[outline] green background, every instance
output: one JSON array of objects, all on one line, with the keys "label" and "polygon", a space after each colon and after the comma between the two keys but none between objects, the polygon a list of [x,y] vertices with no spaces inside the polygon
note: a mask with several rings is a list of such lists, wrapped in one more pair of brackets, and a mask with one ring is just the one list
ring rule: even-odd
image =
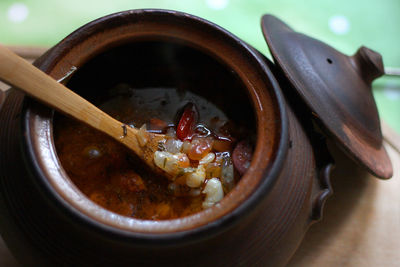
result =
[{"label": "green background", "polygon": [[[207,19],[225,28],[252,45],[269,57],[269,53],[260,29],[260,19],[263,14],[268,13],[276,15],[296,30],[317,38],[329,44],[339,50],[349,55],[354,53],[360,46],[364,45],[382,54],[385,66],[400,68],[400,0],[311,0],[307,1],[295,0],[165,0],[115,0],[111,1],[79,0],[62,1],[58,0],[0,0],[0,43],[8,45],[52,46],[77,28],[90,21],[102,16],[127,9],[148,8],[157,8],[172,9],[187,12]],[[389,77],[385,76],[375,81],[373,85],[374,94],[381,117],[400,134],[400,77]],[[329,20],[336,16],[341,16],[347,23],[346,32],[337,33],[330,27]],[[13,8],[17,3],[25,5],[25,19],[17,21],[10,18]]]}]

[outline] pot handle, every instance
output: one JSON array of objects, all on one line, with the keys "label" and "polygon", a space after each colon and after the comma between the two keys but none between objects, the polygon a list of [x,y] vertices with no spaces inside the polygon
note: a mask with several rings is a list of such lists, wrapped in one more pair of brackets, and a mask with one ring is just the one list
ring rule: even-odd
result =
[{"label": "pot handle", "polygon": [[314,183],[312,193],[312,204],[311,221],[317,221],[321,220],[323,213],[323,209],[326,201],[328,197],[332,195],[333,192],[330,180],[330,174],[334,167],[334,163],[330,162],[320,168],[319,169],[318,174],[314,180]]}]

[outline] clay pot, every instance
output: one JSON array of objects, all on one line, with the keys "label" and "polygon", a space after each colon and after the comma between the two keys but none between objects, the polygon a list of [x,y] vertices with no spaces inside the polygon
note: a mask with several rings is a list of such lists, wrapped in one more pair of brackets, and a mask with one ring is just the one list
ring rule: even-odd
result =
[{"label": "clay pot", "polygon": [[[15,88],[11,90],[1,110],[0,152],[1,234],[12,252],[20,262],[28,266],[60,265],[77,266],[106,265],[167,266],[283,266],[295,251],[311,223],[319,219],[324,201],[330,193],[329,178],[332,162],[322,139],[314,130],[306,108],[297,101],[283,78],[278,85],[273,64],[247,44],[218,26],[199,18],[178,12],[158,10],[139,10],[122,12],[101,18],[86,25],[71,34],[37,60],[34,64],[56,79],[63,77],[74,66],[79,68],[70,81],[71,88],[80,83],[91,83],[90,78],[97,77],[89,89],[81,94],[88,97],[110,84],[129,77],[128,67],[132,64],[147,64],[153,67],[158,58],[161,66],[169,63],[169,54],[177,64],[168,71],[163,68],[140,79],[137,84],[149,86],[163,84],[177,87],[183,81],[190,86],[191,79],[179,78],[183,73],[204,75],[204,86],[216,80],[222,91],[217,93],[208,87],[203,87],[201,93],[211,98],[216,94],[225,96],[224,100],[213,99],[233,106],[232,116],[246,114],[253,118],[257,134],[256,147],[250,168],[235,188],[218,205],[189,217],[164,221],[143,221],[118,215],[96,205],[80,192],[69,179],[58,160],[53,141],[53,111],[29,98]],[[122,61],[120,68],[116,65],[110,67],[109,54]],[[285,86],[286,96],[282,94],[280,86]]]}]

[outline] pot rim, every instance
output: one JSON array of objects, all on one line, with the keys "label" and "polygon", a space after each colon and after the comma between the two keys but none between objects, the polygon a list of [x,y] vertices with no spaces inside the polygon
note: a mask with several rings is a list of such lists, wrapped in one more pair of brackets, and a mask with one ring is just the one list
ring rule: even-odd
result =
[{"label": "pot rim", "polygon": [[[56,65],[70,53],[71,49],[81,45],[89,38],[103,30],[103,26],[111,27],[111,31],[122,23],[136,22],[141,19],[159,19],[175,23],[184,21],[186,25],[178,27],[191,27],[195,29],[208,29],[204,34],[218,36],[226,46],[230,46],[234,49],[240,51],[242,57],[248,61],[248,65],[259,72],[257,77],[264,82],[271,100],[275,106],[274,111],[279,119],[276,126],[276,140],[273,157],[267,167],[259,169],[261,163],[266,161],[261,157],[265,149],[260,145],[266,133],[262,131],[265,127],[266,121],[262,119],[264,108],[259,98],[263,98],[261,89],[245,85],[250,94],[249,98],[257,118],[257,143],[250,170],[242,177],[242,181],[253,181],[253,188],[243,201],[230,206],[227,197],[244,188],[244,183],[240,184],[217,205],[211,208],[190,216],[173,220],[157,221],[145,221],[117,215],[96,205],[100,209],[110,217],[115,218],[123,217],[131,222],[123,227],[99,221],[90,214],[84,212],[74,203],[62,196],[60,189],[55,189],[51,174],[64,172],[58,160],[52,139],[52,110],[28,98],[24,99],[21,124],[24,135],[21,143],[26,163],[30,164],[34,174],[34,181],[45,196],[59,208],[93,230],[125,239],[134,238],[143,244],[168,243],[172,240],[180,242],[207,238],[231,227],[250,212],[268,193],[275,183],[283,166],[289,146],[288,135],[288,124],[285,105],[278,83],[266,63],[264,58],[247,44],[226,30],[210,22],[198,17],[181,12],[157,9],[144,9],[142,10],[131,10],[115,13],[95,20],[83,26],[75,31],[50,50],[39,60],[35,64],[54,77],[60,74],[51,71],[57,68],[63,69]],[[219,55],[213,54],[212,56],[221,60],[227,65],[238,71],[238,66],[232,66],[233,62],[228,62]],[[170,228],[175,220],[180,227]],[[82,64],[88,60],[80,59],[77,65]],[[205,216],[213,219],[206,221],[200,219]],[[141,223],[140,232],[134,226]],[[47,140],[44,144],[39,141]],[[47,154],[43,157],[43,151]],[[42,130],[38,132],[33,129]]]}]

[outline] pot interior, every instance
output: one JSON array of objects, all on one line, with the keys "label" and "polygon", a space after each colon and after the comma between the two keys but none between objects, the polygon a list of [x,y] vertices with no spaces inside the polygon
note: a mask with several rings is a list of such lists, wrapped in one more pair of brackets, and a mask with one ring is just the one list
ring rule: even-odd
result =
[{"label": "pot interior", "polygon": [[234,70],[216,58],[196,47],[181,43],[177,40],[161,41],[138,41],[112,48],[96,56],[81,66],[68,83],[67,86],[96,105],[104,102],[110,98],[121,96],[130,96],[122,87],[127,86],[135,90],[154,88],[169,89],[175,89],[180,101],[184,102],[188,97],[184,94],[189,91],[206,99],[211,102],[224,112],[228,117],[233,119],[237,122],[250,128],[255,128],[255,115],[246,88]]},{"label": "pot interior", "polygon": [[[201,134],[208,135],[209,125],[213,125],[229,136],[231,145],[225,151],[215,152],[222,158],[229,154],[229,162],[220,163],[233,165],[230,158],[235,144],[245,140],[254,144],[256,139],[256,130],[255,117],[246,88],[234,70],[206,53],[194,47],[170,41],[139,41],[112,48],[96,56],[83,65],[68,82],[67,86],[123,123],[139,128],[145,123],[150,127],[149,122],[157,120],[156,124],[177,125],[182,108],[188,103],[194,103],[198,112],[201,125],[206,125]],[[75,121],[57,114],[54,123],[54,136],[56,149],[60,160],[66,172],[73,182],[89,199],[107,209],[122,215],[141,219],[152,220],[174,219],[191,215],[201,211],[205,196],[202,191],[205,187],[193,188],[173,182],[164,177],[156,177],[144,168],[142,164],[122,146],[105,136]],[[224,185],[224,193],[228,194],[240,179],[240,173],[232,169],[233,181]],[[223,168],[214,168],[212,164],[206,175],[211,175]],[[226,144],[224,138],[219,144]]]}]

